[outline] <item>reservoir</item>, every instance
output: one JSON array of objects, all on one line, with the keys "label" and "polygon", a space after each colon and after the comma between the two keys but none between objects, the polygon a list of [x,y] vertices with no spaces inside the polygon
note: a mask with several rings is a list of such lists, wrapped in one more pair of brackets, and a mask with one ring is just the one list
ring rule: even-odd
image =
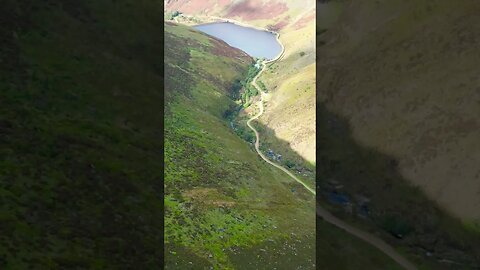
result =
[{"label": "reservoir", "polygon": [[281,53],[282,48],[276,38],[275,34],[265,31],[254,29],[255,28],[246,27],[226,22],[221,22],[219,23],[213,23],[194,26],[195,29],[215,37],[224,41],[231,46],[242,50],[251,56],[258,58],[274,59],[276,57]]}]

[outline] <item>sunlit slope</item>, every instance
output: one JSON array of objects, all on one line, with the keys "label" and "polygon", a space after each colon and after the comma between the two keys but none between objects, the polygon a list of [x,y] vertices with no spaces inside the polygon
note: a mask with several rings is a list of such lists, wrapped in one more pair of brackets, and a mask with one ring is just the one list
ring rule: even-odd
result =
[{"label": "sunlit slope", "polygon": [[313,12],[315,8],[315,1],[281,0],[255,1],[257,0],[242,0],[238,1],[230,0],[165,0],[165,10],[170,12],[177,11],[181,12],[187,15],[192,15],[200,19],[207,17],[220,17],[232,19],[260,27],[264,27],[268,26],[273,29],[279,30],[290,24],[303,23],[305,18],[309,19],[314,17]]},{"label": "sunlit slope", "polygon": [[[265,260],[264,264],[274,267],[278,262],[272,258],[279,255],[277,249],[285,242],[302,251],[295,260],[294,249],[286,248],[284,257],[289,259],[292,267],[302,266],[310,270],[315,262],[314,257],[315,226],[314,197],[298,188],[298,192],[292,192],[291,188],[296,187],[296,183],[261,160],[249,145],[235,134],[222,114],[235,103],[229,96],[234,81],[244,77],[252,59],[241,51],[230,47],[220,41],[210,38],[188,27],[166,23],[165,27],[166,85],[165,143],[166,237],[167,250],[166,254],[167,268],[188,267],[189,261],[202,262],[220,269],[232,268],[241,269]],[[261,248],[270,259],[256,257]],[[249,260],[237,260],[243,256]]]},{"label": "sunlit slope", "polygon": [[339,23],[319,38],[327,43],[320,48],[319,85],[320,99],[332,110],[348,118],[353,128],[353,134],[359,143],[370,146],[398,158],[400,171],[412,183],[421,187],[428,195],[451,213],[469,222],[480,220],[480,139],[480,105],[480,80],[476,71],[480,60],[479,41],[480,5],[478,1],[428,1],[373,1],[351,2],[339,19]]},{"label": "sunlit slope", "polygon": [[[200,21],[220,17],[236,20],[242,23],[275,30],[281,34],[280,39],[286,50],[283,59],[274,65],[275,71],[267,70],[260,80],[265,82],[270,92],[271,107],[266,107],[265,115],[259,120],[272,131],[265,134],[265,144],[275,152],[284,156],[301,167],[309,166],[304,161],[294,156],[298,155],[309,163],[315,163],[315,37],[315,1],[275,1],[217,1],[179,0],[177,1],[167,1],[166,10],[171,12],[177,10],[194,17]],[[288,146],[280,145],[273,141],[280,140],[287,142]]]},{"label": "sunlit slope", "polygon": [[[313,264],[322,267],[340,269],[352,269],[353,265],[360,263],[372,269],[396,269],[395,263],[373,248],[324,222],[319,225],[321,234],[336,236],[322,238],[321,245],[315,248],[315,230],[314,197],[287,176],[262,161],[248,144],[233,133],[222,115],[222,111],[229,107],[233,101],[228,98],[230,82],[237,76],[243,76],[250,59],[237,50],[185,27],[166,24],[166,117],[165,121],[166,195],[166,253],[167,269],[188,269],[192,264],[207,268],[211,265],[220,268],[248,269],[277,268],[295,269],[301,266],[305,269],[314,269]],[[340,263],[335,259],[347,255],[352,263]],[[212,54],[221,50],[223,54]]]},{"label": "sunlit slope", "polygon": [[[285,47],[285,55],[281,60],[271,66],[260,80],[264,82],[268,89],[270,89],[268,106],[266,108],[265,115],[260,119],[264,124],[273,130],[274,134],[268,134],[267,143],[272,135],[273,136],[289,143],[289,148],[310,163],[315,163],[315,41],[315,20],[312,18],[299,28],[297,25],[292,25],[283,30],[281,35],[280,40]],[[283,147],[276,147],[272,144],[272,148],[281,153],[288,155]]]}]

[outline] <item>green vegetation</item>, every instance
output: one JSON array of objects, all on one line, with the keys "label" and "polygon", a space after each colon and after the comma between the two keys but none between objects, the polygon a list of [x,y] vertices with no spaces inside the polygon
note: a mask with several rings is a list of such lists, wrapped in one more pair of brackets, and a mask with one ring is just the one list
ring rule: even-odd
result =
[{"label": "green vegetation", "polygon": [[[314,27],[311,23],[307,23],[307,28],[298,29],[289,26],[282,34],[282,41],[287,49],[286,57],[281,61],[272,65],[261,77],[262,81],[272,94],[267,113],[259,122],[265,120],[272,126],[282,127],[273,130],[255,121],[255,125],[261,133],[262,139],[262,148],[267,147],[283,155],[284,160],[289,160],[298,165],[303,165],[302,162],[307,163],[311,166],[315,156],[315,151],[308,152],[315,140],[314,127],[315,101],[315,62],[314,58],[315,50],[311,43],[315,34]],[[320,244],[316,249],[317,253],[317,269],[356,269],[360,265],[365,269],[398,269],[394,263],[377,250],[357,239],[352,237],[320,220],[316,220],[319,226],[318,237]],[[245,262],[254,261],[257,256],[265,258],[263,254],[267,255],[276,252],[259,252],[259,246],[254,246],[250,252],[237,253],[230,257],[232,264],[238,261]],[[227,105],[225,118],[234,119],[234,127],[243,126],[247,118],[243,110],[238,110],[238,105],[234,104],[232,108]],[[290,182],[285,182],[288,192],[299,198],[311,196],[302,193],[303,189]],[[265,191],[265,188],[253,189],[246,187],[250,194],[257,194],[258,200],[265,200],[263,205],[271,203],[272,193],[267,196],[257,193]],[[284,262],[278,269],[298,269],[300,265],[288,265],[288,261],[280,256],[275,260]],[[275,269],[267,265],[268,259],[263,259],[259,268],[246,265],[241,269]],[[215,143],[226,136],[216,135],[220,128],[216,124],[211,133]],[[276,207],[288,197],[287,193],[280,193]],[[292,150],[292,145],[303,145],[309,146]],[[228,8],[228,4],[216,6],[212,9]],[[242,194],[237,189],[230,193],[231,198],[236,194]],[[224,157],[225,161],[241,155],[237,153],[230,158]],[[260,159],[252,154],[250,162]],[[322,160],[319,164],[320,168],[327,166]],[[306,162],[303,157],[309,157],[310,162]],[[228,150],[233,147],[226,147],[222,145],[223,149]],[[262,247],[267,250],[268,245],[264,243]],[[283,180],[279,177],[274,179],[277,182]],[[310,177],[314,181],[315,177],[313,172]],[[306,52],[304,56],[299,56],[302,51]],[[200,2],[191,0],[188,4]],[[208,13],[217,15],[213,10]],[[224,126],[230,126],[230,120]],[[335,157],[335,152],[331,152],[331,156]],[[225,200],[222,196],[215,192],[215,194]],[[241,99],[240,94],[234,99]],[[299,130],[291,128],[300,126]],[[366,182],[369,178],[361,179]],[[266,172],[272,168],[265,168]],[[323,175],[318,178],[323,180]],[[241,87],[235,87],[240,91]],[[296,153],[302,153],[301,157]],[[280,220],[276,220],[280,226]],[[292,231],[293,225],[288,231]],[[249,166],[247,170],[253,169]],[[328,1],[333,3],[338,1]],[[277,16],[275,20],[279,21]]]},{"label": "green vegetation", "polygon": [[262,81],[257,81],[258,86],[262,89],[262,91],[267,93],[268,91],[265,85]]},{"label": "green vegetation", "polygon": [[256,139],[254,132],[245,124],[243,125],[238,125],[234,126],[235,130],[235,133],[241,138],[247,142],[254,144]]},{"label": "green vegetation", "polygon": [[167,12],[164,14],[164,18],[167,20],[173,20],[173,19],[181,14],[179,11],[174,11],[172,12]]},{"label": "green vegetation", "polygon": [[161,189],[163,174],[162,169],[161,114],[163,75],[163,61],[161,57],[163,38],[158,26],[162,24],[161,7],[157,1],[119,0],[114,4],[110,1],[44,1],[9,0],[2,2],[0,36],[0,157],[0,269],[157,269],[161,263],[163,238]]},{"label": "green vegetation", "polygon": [[[290,241],[291,231],[303,236],[314,234],[314,198],[296,198],[282,182],[293,182],[287,177],[270,169],[267,164],[261,162],[254,151],[231,130],[230,124],[235,118],[241,106],[233,101],[239,95],[238,91],[256,76],[256,69],[252,64],[252,59],[214,39],[203,40],[206,36],[194,31],[184,34],[191,28],[165,24],[166,87],[165,140],[165,198],[166,266],[173,269],[180,264],[188,266],[188,258],[183,255],[186,249],[197,257],[205,260],[216,269],[244,269],[246,265],[231,259],[239,248],[257,250],[268,239]],[[253,142],[252,132],[236,126],[236,133]],[[309,220],[313,222],[298,228],[293,220]],[[294,249],[284,255],[294,257]],[[277,202],[280,196],[283,203],[279,208]],[[300,254],[305,258],[314,254]],[[250,262],[261,258],[252,257]],[[268,265],[274,262],[264,262]]]},{"label": "green vegetation", "polygon": [[400,238],[407,237],[408,237],[409,234],[413,232],[413,225],[408,224],[406,220],[399,216],[389,215],[384,218],[383,225],[384,230],[388,231],[390,233],[395,236]]},{"label": "green vegetation", "polygon": [[273,222],[261,213],[247,212],[242,213],[234,209],[233,210],[221,208],[208,210],[200,215],[193,214],[185,204],[174,201],[171,196],[167,196],[165,200],[166,214],[165,225],[167,229],[165,237],[167,242],[171,242],[193,249],[208,258],[213,258],[217,267],[224,269],[230,267],[228,258],[225,250],[234,247],[245,247],[261,243],[268,237],[273,234]]},{"label": "green vegetation", "polygon": [[240,96],[240,92],[244,84],[242,80],[238,79],[236,79],[233,83],[231,88],[231,92],[230,97],[235,100],[239,98]]},{"label": "green vegetation", "polygon": [[[251,105],[250,98],[259,95],[258,90],[252,85],[252,81],[259,72],[261,70],[256,67],[256,63],[251,63],[248,67],[245,77],[242,79],[237,79],[233,82],[229,96],[235,100],[239,97],[241,105],[231,104],[229,108],[223,112],[223,117],[230,122],[232,127],[237,135],[244,140],[250,143],[255,143],[255,136],[252,130],[246,126],[246,119],[240,119],[239,115],[242,109],[247,108]],[[257,83],[265,92],[266,90],[265,85],[262,83],[257,81]]]},{"label": "green vegetation", "polygon": [[250,103],[250,97],[253,97],[258,95],[258,91],[251,83],[255,76],[259,73],[260,69],[256,67],[254,63],[249,66],[246,78],[244,80],[240,81],[243,91],[241,95],[241,98],[244,109],[245,108],[249,107]]},{"label": "green vegetation", "polygon": [[295,163],[291,162],[293,161],[287,160],[286,159],[285,164],[286,166],[291,169],[291,168],[295,167]]}]

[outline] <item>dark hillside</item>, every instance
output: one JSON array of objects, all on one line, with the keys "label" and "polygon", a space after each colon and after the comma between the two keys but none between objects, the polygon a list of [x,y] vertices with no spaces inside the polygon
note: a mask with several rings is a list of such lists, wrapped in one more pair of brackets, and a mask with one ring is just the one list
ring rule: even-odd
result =
[{"label": "dark hillside", "polygon": [[162,258],[162,210],[161,206],[162,152],[162,105],[163,65],[161,55],[163,50],[161,6],[155,1],[19,1],[7,0],[0,11],[0,79],[0,269],[117,269],[124,268],[151,269],[159,266]]},{"label": "dark hillside", "polygon": [[476,71],[480,58],[479,44],[480,40],[480,2],[473,0],[450,1],[446,0],[432,1],[423,0],[413,1],[372,1],[363,2],[343,1],[345,6],[337,22],[318,38],[326,44],[319,47],[319,85],[318,98],[336,113],[346,117],[350,122],[355,137],[360,144],[373,147],[398,159],[399,170],[413,184],[421,188],[428,196],[451,214],[471,224],[480,223],[480,173],[478,165],[480,161],[480,124],[478,116],[480,112],[480,80]]},{"label": "dark hillside", "polygon": [[317,55],[319,62],[317,73],[317,139],[323,143],[317,146],[318,164],[323,164],[318,171],[318,187],[321,191],[320,201],[341,218],[378,234],[411,257],[423,269],[480,269],[480,225],[479,166],[480,154],[479,89],[480,83],[476,67],[480,61],[478,44],[480,40],[479,23],[480,2],[468,0],[408,1],[351,1],[337,0],[322,4],[317,34]]}]

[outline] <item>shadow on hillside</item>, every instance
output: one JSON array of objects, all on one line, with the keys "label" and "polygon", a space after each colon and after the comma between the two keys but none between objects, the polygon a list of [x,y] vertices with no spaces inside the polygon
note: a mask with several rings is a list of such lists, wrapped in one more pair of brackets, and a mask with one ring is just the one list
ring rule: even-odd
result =
[{"label": "shadow on hillside", "polygon": [[267,126],[257,121],[253,123],[260,135],[260,148],[265,155],[271,160],[279,164],[293,172],[298,176],[307,180],[312,181],[312,188],[314,184],[315,174],[315,166],[296,152],[291,146],[288,141],[278,138],[275,131]]},{"label": "shadow on hillside", "polygon": [[410,185],[399,172],[397,166],[398,162],[392,157],[367,147],[358,144],[352,136],[352,132],[347,120],[327,110],[324,104],[317,102],[317,127],[316,131],[317,145],[316,151],[317,171],[317,203],[323,205],[338,217],[362,227],[373,228],[381,233],[382,238],[396,246],[400,246],[415,257],[441,268],[448,266],[448,264],[436,264],[436,260],[448,260],[465,265],[480,265],[480,237],[465,229],[461,222],[448,216],[431,201],[417,188]]},{"label": "shadow on hillside", "polygon": [[[449,265],[437,262],[440,260],[448,260],[465,265],[479,265],[480,258],[480,237],[474,233],[467,230],[460,221],[449,216],[425,196],[422,191],[411,185],[398,171],[397,160],[372,148],[359,145],[352,136],[352,131],[346,119],[327,110],[323,103],[317,103],[316,152],[316,169],[306,160],[295,152],[286,141],[276,137],[274,130],[256,121],[253,123],[260,134],[262,152],[271,160],[287,168],[311,186],[316,185],[317,202],[338,217],[359,227],[378,232],[382,238],[396,247],[401,247],[420,262],[442,269]],[[289,188],[299,196],[312,196],[301,184],[292,182]],[[321,237],[326,225],[322,218],[317,217],[317,237]],[[251,131],[252,136],[250,145],[253,152],[254,135]],[[269,136],[269,144],[264,144],[265,136]]]},{"label": "shadow on hillside", "polygon": [[[265,156],[271,161],[284,167],[294,174],[308,185],[313,188],[315,187],[315,167],[310,162],[306,160],[291,148],[289,142],[278,138],[275,134],[274,130],[263,124],[258,121],[254,121],[253,124],[255,128],[260,133],[260,149]],[[261,158],[256,152],[254,147],[255,139],[254,131],[251,131],[246,125],[244,120],[241,124],[236,123],[235,128],[236,129],[231,131],[235,133],[249,144],[251,150],[261,162],[265,162]],[[292,182],[287,185],[292,193],[306,199],[310,198],[313,195],[300,184],[296,182],[292,178]],[[240,128],[242,131],[238,132]]]},{"label": "shadow on hillside", "polygon": [[[294,228],[292,228],[290,236],[282,240],[273,242],[267,241],[253,247],[247,248],[240,248],[241,252],[237,252],[231,256],[233,264],[240,269],[314,269],[315,261],[315,232],[312,231],[311,234],[298,237]],[[254,120],[253,125],[260,135],[260,150],[269,160],[286,168],[309,186],[315,188],[315,169],[310,163],[290,148],[289,143],[275,136],[275,131],[259,122]],[[265,168],[270,168],[273,170],[277,170],[279,174],[284,174],[286,179],[292,180],[285,183],[282,179],[277,181],[293,194],[292,195],[302,201],[309,202],[309,205],[313,206],[314,200],[314,195],[301,184],[292,179],[286,174],[279,169],[267,164],[256,152],[254,147],[255,137],[254,132],[247,127],[242,125],[245,130],[244,136],[240,136],[248,143],[252,152],[259,161],[265,164]],[[308,223],[313,226],[315,221],[312,212],[310,218],[299,222]],[[269,134],[270,144],[263,143],[266,138],[266,134]],[[281,203],[272,207],[283,207]],[[315,211],[310,207],[308,211]]]}]

